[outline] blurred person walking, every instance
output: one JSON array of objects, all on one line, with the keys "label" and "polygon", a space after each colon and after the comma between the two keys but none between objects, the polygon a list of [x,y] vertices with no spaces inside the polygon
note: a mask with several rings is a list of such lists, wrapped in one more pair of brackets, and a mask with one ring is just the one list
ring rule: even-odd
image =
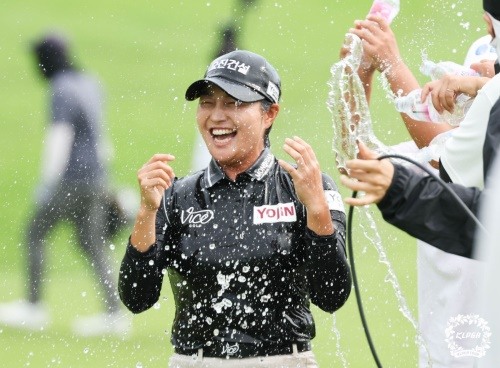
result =
[{"label": "blurred person walking", "polygon": [[16,301],[0,305],[0,323],[9,326],[37,330],[44,328],[50,323],[49,309],[42,301],[42,289],[45,273],[47,240],[50,233],[60,222],[67,221],[73,225],[78,244],[92,268],[102,292],[104,312],[96,315],[75,319],[73,327],[75,333],[86,336],[114,333],[122,334],[129,329],[128,320],[121,317],[114,269],[106,234],[107,206],[109,195],[107,172],[108,147],[103,126],[103,99],[100,82],[94,77],[76,68],[68,53],[68,43],[64,37],[58,34],[49,34],[34,43],[32,48],[40,74],[49,82],[50,112],[50,123],[46,129],[43,152],[41,179],[35,194],[35,210],[26,228],[27,274],[27,300]]},{"label": "blurred person walking", "polygon": [[198,127],[212,158],[206,169],[182,178],[176,178],[171,162],[176,158],[169,154],[156,154],[137,172],[141,195],[141,204],[120,271],[119,288],[122,301],[133,313],[141,313],[159,301],[164,275],[168,274],[175,301],[175,315],[171,337],[175,352],[168,363],[171,368],[194,367],[203,368],[214,367],[318,367],[310,342],[315,337],[315,325],[310,306],[311,302],[323,310],[332,313],[344,304],[350,294],[351,280],[345,250],[345,214],[340,195],[333,180],[321,171],[313,149],[299,137],[285,139],[283,149],[295,160],[296,166],[277,159],[271,152],[268,136],[280,109],[281,83],[277,71],[261,56],[248,51],[238,50],[221,56],[211,63],[203,79],[195,81],[186,91],[186,100],[199,100],[196,116]]}]

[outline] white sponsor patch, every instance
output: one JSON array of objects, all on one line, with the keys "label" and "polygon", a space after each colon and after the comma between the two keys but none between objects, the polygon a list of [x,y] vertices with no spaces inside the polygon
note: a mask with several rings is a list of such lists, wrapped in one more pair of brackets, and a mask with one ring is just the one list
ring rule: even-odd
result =
[{"label": "white sponsor patch", "polygon": [[325,190],[324,192],[328,204],[329,210],[331,210],[340,211],[345,213],[344,202],[343,204],[342,198],[339,192],[332,190]]},{"label": "white sponsor patch", "polygon": [[273,98],[276,103],[278,102],[279,96],[279,90],[277,86],[273,83],[270,81],[269,80],[267,90],[267,94]]},{"label": "white sponsor patch", "polygon": [[256,224],[268,223],[285,222],[296,222],[296,210],[294,205],[291,201],[290,203],[279,203],[275,205],[266,205],[258,207],[254,207],[253,216],[253,223]]},{"label": "white sponsor patch", "polygon": [[258,180],[260,180],[268,173],[274,162],[274,156],[270,152],[265,158],[259,168],[255,171],[255,175]]}]

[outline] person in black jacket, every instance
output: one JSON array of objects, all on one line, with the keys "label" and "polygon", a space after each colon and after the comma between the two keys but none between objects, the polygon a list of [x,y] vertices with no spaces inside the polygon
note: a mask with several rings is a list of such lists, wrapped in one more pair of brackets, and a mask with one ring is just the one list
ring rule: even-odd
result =
[{"label": "person in black jacket", "polygon": [[[389,159],[377,160],[377,154],[360,142],[359,159],[347,161],[350,178],[346,176],[341,177],[342,183],[351,190],[365,192],[360,198],[346,198],[345,202],[356,207],[376,203],[386,221],[411,235],[419,238],[444,251],[465,257],[477,259],[483,263],[484,274],[477,279],[478,288],[477,311],[488,326],[487,331],[483,325],[482,332],[491,332],[491,339],[483,337],[475,341],[482,350],[482,354],[477,359],[478,367],[497,367],[500,360],[500,319],[498,313],[500,302],[498,291],[498,279],[500,275],[498,238],[500,231],[498,226],[500,177],[500,158],[498,151],[500,144],[500,99],[491,109],[483,150],[483,160],[486,186],[484,190],[450,183],[442,184],[434,176],[423,176],[403,165],[392,163]],[[476,223],[444,186],[448,186],[482,222]]]},{"label": "person in black jacket", "polygon": [[134,313],[145,311],[158,301],[164,275],[168,274],[175,301],[175,314],[171,340],[176,353],[169,360],[169,367],[252,367],[263,364],[267,367],[318,367],[309,342],[316,336],[310,301],[330,314],[340,308],[348,298],[351,287],[351,279],[345,251],[345,213],[340,195],[333,180],[321,172],[313,149],[299,137],[285,139],[284,150],[294,159],[296,166],[278,159],[271,153],[268,135],[278,114],[281,85],[278,73],[262,56],[244,50],[237,50],[221,56],[211,63],[203,79],[193,82],[186,91],[186,100],[199,99],[196,117],[199,130],[212,157],[208,167],[184,178],[176,178],[171,163],[175,157],[169,154],[156,154],[137,172],[141,193],[141,205],[122,264],[119,279],[119,293],[124,304]]},{"label": "person in black jacket", "polygon": [[[341,183],[351,190],[365,192],[358,198],[346,198],[345,202],[350,205],[361,206],[376,203],[385,220],[411,235],[447,252],[470,258],[474,256],[475,239],[477,224],[435,177],[422,175],[400,164],[394,163],[387,159],[377,160],[377,154],[366,147],[363,143],[359,142],[359,159],[348,161],[349,177],[341,176]],[[491,110],[483,146],[483,169],[486,181],[500,147],[500,98],[493,106]],[[474,187],[465,187],[458,184],[446,183],[475,215],[479,214],[480,203],[483,191]]]}]

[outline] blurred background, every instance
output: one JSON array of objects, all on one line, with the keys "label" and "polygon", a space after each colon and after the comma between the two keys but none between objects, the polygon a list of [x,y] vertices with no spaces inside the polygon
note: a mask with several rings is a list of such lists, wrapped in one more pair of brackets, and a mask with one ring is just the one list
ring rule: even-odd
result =
[{"label": "blurred background", "polygon": [[[243,17],[238,16],[236,0],[198,1],[123,0],[72,2],[62,1],[6,0],[0,13],[0,120],[2,128],[0,135],[0,303],[21,298],[26,288],[24,274],[25,265],[23,229],[31,209],[34,190],[40,173],[40,155],[48,119],[47,102],[47,84],[39,77],[29,44],[47,31],[60,31],[68,37],[76,65],[100,78],[106,93],[106,120],[109,137],[114,147],[114,157],[111,163],[112,184],[116,188],[136,188],[136,171],[155,152],[169,152],[176,156],[174,167],[178,176],[186,175],[190,170],[192,152],[196,139],[195,104],[184,101],[184,92],[191,82],[201,77],[217,50],[222,30],[229,22],[241,28],[238,46],[262,54],[276,67],[282,78],[282,109],[271,134],[272,149],[278,157],[288,159],[280,147],[287,136],[298,135],[307,140],[315,149],[323,170],[338,180],[332,148],[332,120],[326,105],[331,66],[336,62],[346,32],[356,19],[363,19],[371,6],[371,0],[285,0],[254,0]],[[42,332],[27,332],[0,326],[0,358],[5,367],[166,367],[172,348],[169,340],[174,308],[167,281],[160,302],[154,308],[132,318],[133,329],[127,337],[82,338],[73,335],[69,326],[74,315],[93,313],[99,309],[99,293],[88,265],[72,242],[72,234],[63,224],[51,234],[44,291],[45,301],[53,317],[53,324]],[[482,19],[482,3],[478,1],[403,1],[400,12],[392,24],[404,60],[423,83],[427,80],[418,71],[424,52],[433,61],[448,60],[462,63],[469,45],[486,32]],[[360,229],[355,216],[353,225],[357,267],[368,321],[382,364],[387,367],[414,367],[417,363],[416,331],[401,313],[392,286],[385,281],[387,267],[378,261],[378,253]],[[321,367],[375,367],[368,348],[352,292],[349,302],[333,316],[314,309],[318,334],[312,345]],[[416,241],[382,222],[375,211],[379,232],[412,313],[416,317]],[[381,80],[377,80],[371,103],[373,128],[378,138],[388,145],[409,140],[409,136],[386,94]],[[122,229],[111,246],[118,268],[130,230]],[[340,188],[344,196],[351,194]]]}]

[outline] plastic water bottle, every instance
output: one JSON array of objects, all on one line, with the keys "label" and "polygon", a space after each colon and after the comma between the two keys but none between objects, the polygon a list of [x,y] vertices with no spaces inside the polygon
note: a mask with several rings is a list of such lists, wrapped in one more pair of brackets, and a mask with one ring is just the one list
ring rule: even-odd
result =
[{"label": "plastic water bottle", "polygon": [[444,75],[449,74],[460,76],[480,76],[480,74],[474,70],[470,68],[464,66],[450,61],[444,61],[436,63],[429,60],[424,60],[421,66],[420,65],[420,70],[424,75],[429,76],[433,80],[441,79]]},{"label": "plastic water bottle", "polygon": [[397,111],[407,114],[411,118],[415,120],[437,123],[445,122],[453,126],[458,126],[464,118],[474,99],[464,94],[460,94],[456,97],[454,111],[451,113],[445,110],[442,114],[439,114],[433,105],[430,93],[423,103],[421,101],[421,95],[422,89],[415,89],[408,94],[408,95],[395,98],[394,102]]},{"label": "plastic water bottle", "polygon": [[386,19],[386,21],[390,24],[399,12],[400,8],[400,0],[374,0],[368,15],[374,15],[378,14]]}]

